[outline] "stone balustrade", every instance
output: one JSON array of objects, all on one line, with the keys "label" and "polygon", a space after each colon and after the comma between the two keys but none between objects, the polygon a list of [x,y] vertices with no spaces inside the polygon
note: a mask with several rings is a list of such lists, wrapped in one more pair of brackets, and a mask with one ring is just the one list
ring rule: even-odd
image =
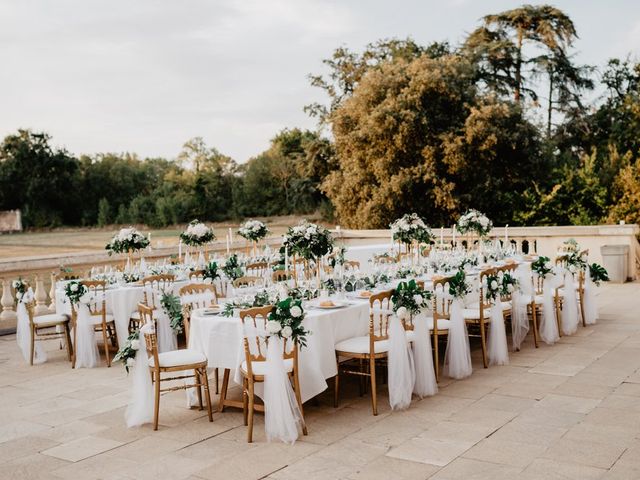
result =
[{"label": "stone balustrade", "polygon": [[[581,249],[589,249],[589,261],[603,264],[600,247],[604,245],[629,245],[628,271],[630,279],[637,279],[640,266],[640,245],[637,240],[640,232],[638,225],[597,225],[592,226],[514,227],[497,227],[492,230],[490,237],[503,242],[507,239],[519,251],[526,253],[535,253],[553,258],[566,239],[573,238],[579,243]],[[55,311],[55,275],[61,264],[81,274],[89,270],[92,266],[123,263],[122,257],[111,257],[105,252],[91,252],[53,255],[0,260],[0,284],[2,288],[2,294],[0,298],[0,331],[16,327],[15,298],[11,283],[13,279],[23,278],[35,288],[36,308],[36,315]],[[358,245],[391,244],[391,235],[389,230],[350,230],[337,227],[332,233],[345,245]],[[170,248],[154,248],[144,254],[146,261],[153,261],[177,254],[177,247]],[[442,229],[434,229],[437,244],[441,241],[450,245],[454,238],[452,227]],[[226,253],[225,242],[215,242],[207,249],[211,253]],[[280,246],[282,240],[278,237],[272,237],[265,242],[274,250]],[[233,251],[247,251],[244,242],[235,242],[231,247]],[[456,243],[472,240],[468,237],[455,234]]]}]

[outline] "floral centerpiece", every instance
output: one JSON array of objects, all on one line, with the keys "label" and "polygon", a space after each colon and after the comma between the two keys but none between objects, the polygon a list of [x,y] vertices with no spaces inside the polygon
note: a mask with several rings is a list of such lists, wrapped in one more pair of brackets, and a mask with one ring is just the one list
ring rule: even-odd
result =
[{"label": "floral centerpiece", "polygon": [[457,220],[456,229],[462,234],[473,232],[477,234],[481,238],[486,237],[494,226],[487,216],[475,209],[470,209]]},{"label": "floral centerpiece", "polygon": [[393,305],[393,310],[400,319],[403,319],[417,314],[423,309],[428,307],[428,302],[431,298],[431,293],[425,290],[413,279],[408,282],[400,282],[394,291],[391,298]]},{"label": "floral centerpiece", "polygon": [[241,225],[237,234],[249,241],[256,242],[264,238],[268,235],[269,231],[267,227],[263,222],[256,220],[249,220],[242,225]]},{"label": "floral centerpiece", "polygon": [[275,335],[285,340],[290,339],[296,344],[302,346],[306,346],[306,337],[310,332],[305,329],[302,324],[305,314],[301,300],[297,299],[292,299],[290,297],[278,302],[273,310],[268,316],[266,327],[267,333],[271,336]]},{"label": "floral centerpiece", "polygon": [[239,309],[244,309],[269,305],[273,305],[279,301],[278,293],[274,290],[270,289],[263,289],[255,294],[255,296],[251,299],[242,298],[233,300],[225,303],[223,313],[222,311],[222,316],[229,317],[233,317],[234,310]]},{"label": "floral centerpiece", "polygon": [[579,271],[584,271],[588,265],[584,255],[582,255],[576,250],[566,255],[566,264],[567,268],[571,273],[575,273]]},{"label": "floral centerpiece", "polygon": [[149,239],[133,227],[128,227],[120,230],[105,247],[109,254],[110,255],[114,253],[129,253],[144,249],[149,246],[150,242]]},{"label": "floral centerpiece", "polygon": [[580,249],[578,243],[575,239],[571,238],[565,241],[564,241],[562,246],[560,250],[562,252],[576,252]]},{"label": "floral centerpiece", "polygon": [[227,277],[232,281],[243,276],[244,272],[239,262],[237,254],[232,254],[226,261],[224,265],[222,266],[222,270]]},{"label": "floral centerpiece", "polygon": [[415,213],[414,213],[404,215],[390,224],[390,226],[394,240],[407,244],[411,244],[415,241],[418,243],[430,243],[434,238],[433,234],[422,218]]},{"label": "floral centerpiece", "polygon": [[211,228],[196,219],[190,222],[186,230],[180,233],[180,238],[186,245],[198,247],[211,242],[216,238]]},{"label": "floral centerpiece", "polygon": [[333,238],[329,230],[321,226],[306,221],[302,221],[299,225],[290,227],[284,237],[284,244],[290,254],[296,254],[306,259],[314,259],[316,260],[332,251],[334,242]]},{"label": "floral centerpiece", "polygon": [[204,269],[203,278],[205,279],[209,279],[213,282],[215,279],[220,277],[220,274],[218,270],[218,266],[216,262],[215,261],[211,261],[211,262],[206,265],[205,265]]}]

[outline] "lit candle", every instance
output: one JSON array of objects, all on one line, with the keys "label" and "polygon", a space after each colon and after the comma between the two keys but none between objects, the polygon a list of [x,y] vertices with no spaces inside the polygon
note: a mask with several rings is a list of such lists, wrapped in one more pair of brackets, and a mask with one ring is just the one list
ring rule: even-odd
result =
[{"label": "lit candle", "polygon": [[508,226],[510,225],[506,224],[505,229],[505,244],[508,244]]},{"label": "lit candle", "polygon": [[230,244],[232,244],[233,240],[233,236],[232,229],[230,228],[228,228],[228,232]]},{"label": "lit candle", "polygon": [[[288,257],[289,259],[288,252],[288,247],[289,246],[285,245],[285,274],[287,274],[289,269],[289,264]],[[285,277],[286,279],[286,276]]]},{"label": "lit candle", "polygon": [[226,249],[228,255],[230,252],[230,243],[229,236],[227,233],[226,238]]},{"label": "lit candle", "polygon": [[455,224],[452,228],[452,233],[453,245],[455,248],[456,236],[456,231]]},{"label": "lit candle", "polygon": [[443,245],[444,227],[441,227],[441,236],[440,241],[441,239],[441,245]]},{"label": "lit candle", "polygon": [[182,241],[180,238],[178,252],[179,260],[182,260]]}]

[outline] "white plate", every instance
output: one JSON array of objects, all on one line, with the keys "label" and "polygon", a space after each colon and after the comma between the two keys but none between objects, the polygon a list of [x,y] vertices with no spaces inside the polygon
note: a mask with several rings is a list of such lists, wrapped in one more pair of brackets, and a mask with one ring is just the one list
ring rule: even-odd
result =
[{"label": "white plate", "polygon": [[319,309],[330,310],[343,308],[348,306],[348,303],[344,302],[337,302],[333,301],[334,305],[326,305],[324,306],[317,303],[312,304],[312,307]]},{"label": "white plate", "polygon": [[202,315],[207,316],[212,316],[220,314],[222,311],[222,309],[220,308],[206,308],[201,310]]}]

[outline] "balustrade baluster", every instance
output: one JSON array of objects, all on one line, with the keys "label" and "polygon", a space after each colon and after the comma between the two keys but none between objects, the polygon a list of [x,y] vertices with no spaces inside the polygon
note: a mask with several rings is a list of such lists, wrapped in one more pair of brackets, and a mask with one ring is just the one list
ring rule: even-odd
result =
[{"label": "balustrade baluster", "polygon": [[2,309],[0,313],[0,320],[2,323],[2,328],[6,328],[10,326],[15,322],[17,318],[14,306],[14,300],[10,279],[3,278],[2,281],[2,297],[0,298],[0,302]]},{"label": "balustrade baluster", "polygon": [[48,313],[47,300],[47,294],[44,285],[43,280],[36,275],[35,278],[35,284],[36,286],[35,291],[35,295],[36,305],[34,311],[35,315],[44,315]]}]

